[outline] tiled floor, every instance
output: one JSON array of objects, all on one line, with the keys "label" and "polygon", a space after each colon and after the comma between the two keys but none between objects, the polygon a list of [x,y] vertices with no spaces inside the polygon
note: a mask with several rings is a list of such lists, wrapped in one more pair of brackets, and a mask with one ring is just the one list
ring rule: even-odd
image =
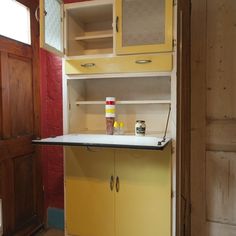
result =
[{"label": "tiled floor", "polygon": [[50,229],[46,230],[47,231],[37,233],[35,236],[64,236],[64,232],[60,230],[53,229]]}]

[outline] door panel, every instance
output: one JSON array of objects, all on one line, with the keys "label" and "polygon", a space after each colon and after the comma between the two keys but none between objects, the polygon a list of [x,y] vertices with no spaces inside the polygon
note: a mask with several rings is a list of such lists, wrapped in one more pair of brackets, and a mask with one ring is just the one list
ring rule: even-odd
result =
[{"label": "door panel", "polygon": [[65,181],[66,191],[66,220],[67,218],[66,226],[68,235],[87,236],[103,236],[107,235],[111,236],[114,235],[114,191],[111,191],[110,186],[110,178],[114,173],[114,151],[111,149],[106,149],[98,148],[100,149],[91,148],[93,149],[67,147],[66,150],[66,177]]},{"label": "door panel", "polygon": [[163,152],[153,151],[129,150],[116,150],[115,157],[115,174],[119,177],[120,187],[119,192],[116,193],[115,198],[115,212],[116,232],[116,236],[128,236],[132,235],[141,236],[155,236],[160,235],[167,236],[171,236],[171,158],[170,145]]},{"label": "door panel", "polygon": [[14,182],[15,204],[15,216],[16,228],[20,228],[20,226],[24,225],[27,221],[31,220],[36,214],[35,209],[35,200],[34,195],[35,183],[34,178],[35,180],[35,172],[34,174],[35,168],[34,157],[31,155],[25,155],[27,156],[18,157],[14,159]]},{"label": "door panel", "polygon": [[32,61],[26,58],[9,55],[8,59],[9,75],[9,95],[10,101],[9,106],[10,104],[11,124],[10,122],[11,130],[11,136],[14,137],[25,135],[33,134],[33,106],[32,101],[33,95],[32,88],[33,90],[32,81]]}]

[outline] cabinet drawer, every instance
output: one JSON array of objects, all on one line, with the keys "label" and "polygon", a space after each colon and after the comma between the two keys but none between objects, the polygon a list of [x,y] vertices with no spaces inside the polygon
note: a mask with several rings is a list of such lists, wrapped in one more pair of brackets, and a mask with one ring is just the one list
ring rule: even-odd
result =
[{"label": "cabinet drawer", "polygon": [[111,73],[146,72],[168,72],[172,70],[172,53],[167,54],[153,55],[144,55],[126,56],[101,58],[87,59],[73,59],[65,61],[65,73],[70,75],[81,74],[92,74],[107,73]]}]

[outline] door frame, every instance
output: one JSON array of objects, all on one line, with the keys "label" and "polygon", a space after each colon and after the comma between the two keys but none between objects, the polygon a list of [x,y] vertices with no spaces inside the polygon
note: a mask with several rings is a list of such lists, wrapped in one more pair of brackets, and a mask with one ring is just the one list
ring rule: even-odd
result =
[{"label": "door frame", "polygon": [[191,235],[191,217],[190,188],[190,171],[191,149],[191,0],[178,0],[177,7],[177,127],[176,150],[176,202],[176,235],[178,236]]}]

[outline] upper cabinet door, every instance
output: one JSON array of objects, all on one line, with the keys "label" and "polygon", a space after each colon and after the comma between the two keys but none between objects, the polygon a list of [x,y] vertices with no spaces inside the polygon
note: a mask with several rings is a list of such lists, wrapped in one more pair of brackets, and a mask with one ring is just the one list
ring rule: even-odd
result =
[{"label": "upper cabinet door", "polygon": [[167,52],[172,51],[172,47],[173,11],[173,0],[116,0],[116,53],[119,54],[147,53],[154,52]]},{"label": "upper cabinet door", "polygon": [[40,0],[40,47],[60,56],[63,56],[64,45],[63,44],[63,6],[62,1],[58,0]]}]

